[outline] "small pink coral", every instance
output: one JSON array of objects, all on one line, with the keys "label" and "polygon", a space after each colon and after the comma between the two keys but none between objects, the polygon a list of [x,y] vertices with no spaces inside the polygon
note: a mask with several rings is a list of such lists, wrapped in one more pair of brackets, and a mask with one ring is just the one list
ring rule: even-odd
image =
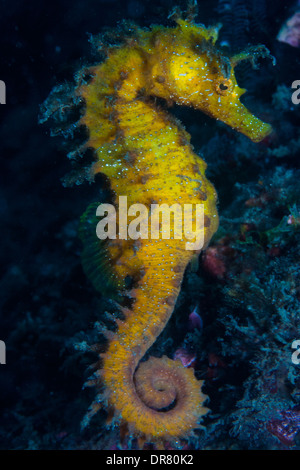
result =
[{"label": "small pink coral", "polygon": [[201,317],[198,312],[198,308],[197,305],[189,315],[188,322],[188,329],[191,331],[197,329],[200,331],[202,330],[203,326],[203,321]]},{"label": "small pink coral", "polygon": [[221,251],[218,247],[209,247],[206,251],[203,256],[203,266],[205,270],[215,277],[222,279],[224,278],[226,271],[226,266]]},{"label": "small pink coral", "polygon": [[293,47],[300,47],[300,11],[297,11],[282,27],[277,37],[278,41],[286,43],[292,46]]},{"label": "small pink coral", "polygon": [[189,368],[189,367],[193,367],[195,366],[196,356],[194,353],[188,351],[187,349],[183,348],[178,348],[175,353],[174,356],[174,360],[178,360],[178,359],[182,362],[183,366]]},{"label": "small pink coral", "polygon": [[300,431],[300,408],[296,408],[292,410],[281,411],[280,414],[283,418],[274,419],[268,422],[267,427],[268,431],[279,439],[283,444],[287,446],[291,446],[295,445],[295,437]]}]

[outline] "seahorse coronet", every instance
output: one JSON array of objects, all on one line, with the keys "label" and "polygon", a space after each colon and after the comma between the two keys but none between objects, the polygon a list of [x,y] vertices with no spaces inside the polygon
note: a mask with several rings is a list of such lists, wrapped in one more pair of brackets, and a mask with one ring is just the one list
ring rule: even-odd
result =
[{"label": "seahorse coronet", "polygon": [[[232,58],[224,55],[215,46],[220,25],[208,28],[195,23],[192,14],[185,20],[177,16],[175,27],[154,26],[148,29],[134,28],[132,38],[117,47],[109,47],[104,61],[81,70],[76,76],[76,86],[74,92],[66,85],[66,105],[62,104],[63,89],[58,87],[44,106],[45,114],[42,123],[51,116],[62,121],[73,101],[76,105],[85,103],[76,126],[86,126],[89,136],[76,153],[81,155],[88,149],[93,149],[95,161],[89,165],[81,164],[78,158],[79,170],[70,178],[78,183],[87,177],[91,180],[96,174],[104,174],[109,180],[117,216],[121,215],[120,196],[126,196],[128,204],[142,203],[149,211],[145,218],[147,228],[154,204],[204,205],[204,225],[196,228],[204,235],[204,249],[218,228],[217,195],[213,186],[205,177],[206,164],[193,150],[188,133],[162,103],[184,105],[198,109],[244,134],[255,142],[259,142],[271,132],[271,126],[251,114],[238,98],[246,91],[238,87],[234,73],[234,68],[238,60],[244,60],[248,52]],[[93,203],[82,217],[80,233],[83,243],[83,268],[97,289],[117,294],[122,319],[115,318],[116,331],[103,330],[108,342],[106,352],[98,354],[102,366],[86,382],[86,386],[95,386],[98,392],[82,424],[84,428],[100,408],[104,407],[113,413],[121,428],[124,423],[131,436],[158,443],[174,442],[191,436],[208,410],[204,405],[206,398],[201,389],[203,382],[197,380],[192,369],[186,368],[177,359],[149,357],[147,361],[140,361],[164,328],[172,313],[179,293],[185,270],[196,253],[186,248],[186,240],[176,238],[173,228],[169,239],[163,239],[160,227],[159,239],[97,239],[95,227],[98,221]],[[120,300],[124,295],[131,301],[124,306]],[[195,224],[195,214],[186,219]]]}]

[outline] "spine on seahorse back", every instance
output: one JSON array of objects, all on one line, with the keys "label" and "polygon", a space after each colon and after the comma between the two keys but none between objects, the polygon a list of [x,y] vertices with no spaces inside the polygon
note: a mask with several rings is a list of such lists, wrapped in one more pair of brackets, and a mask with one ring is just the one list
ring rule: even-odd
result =
[{"label": "spine on seahorse back", "polygon": [[[225,56],[215,48],[219,27],[208,28],[178,17],[175,28],[153,27],[150,31],[136,30],[134,36],[123,46],[111,49],[105,62],[89,69],[90,83],[80,83],[76,90],[76,97],[85,100],[85,112],[78,123],[86,126],[89,132],[89,139],[78,151],[79,155],[90,147],[95,150],[96,160],[90,169],[83,168],[82,173],[89,174],[103,173],[108,177],[115,196],[115,205],[119,216],[118,196],[127,196],[128,207],[136,203],[144,204],[151,215],[152,204],[180,205],[189,204],[204,204],[204,224],[196,229],[203,235],[205,248],[218,226],[215,189],[205,176],[206,163],[193,152],[189,135],[174,118],[156,103],[157,98],[173,103],[194,107],[223,122],[257,142],[261,140],[271,132],[271,126],[254,117],[238,100],[245,90],[238,88],[233,69],[239,61],[249,58],[253,61],[259,56],[267,57],[269,53],[265,47],[252,48],[231,58]],[[149,358],[145,363],[140,361],[165,326],[174,308],[186,266],[195,254],[186,248],[187,239],[177,239],[171,228],[169,239],[162,239],[162,228],[159,239],[147,238],[135,239],[108,239],[104,243],[97,240],[95,232],[95,204],[90,206],[82,218],[81,235],[84,244],[83,267],[97,288],[115,289],[126,295],[126,280],[129,276],[134,284],[127,293],[132,302],[131,307],[123,308],[124,320],[116,320],[118,327],[117,332],[107,332],[109,343],[106,353],[102,357],[102,369],[97,371],[87,384],[99,386],[99,392],[84,421],[86,425],[90,418],[103,404],[114,412],[120,423],[126,423],[132,435],[159,442],[189,436],[206,410],[203,404],[205,397],[201,391],[201,381],[197,381],[191,369],[184,368],[180,362],[165,358]],[[57,111],[55,99],[45,118]],[[195,224],[195,216],[190,214],[185,222]]]}]

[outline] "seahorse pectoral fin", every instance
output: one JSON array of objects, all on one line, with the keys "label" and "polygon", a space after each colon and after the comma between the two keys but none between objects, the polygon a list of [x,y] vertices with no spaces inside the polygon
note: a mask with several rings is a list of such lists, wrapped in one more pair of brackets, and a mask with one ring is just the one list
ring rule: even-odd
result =
[{"label": "seahorse pectoral fin", "polygon": [[125,281],[114,268],[114,261],[113,256],[109,247],[109,240],[102,240],[97,237],[96,229],[99,219],[96,215],[97,208],[100,203],[93,203],[88,206],[86,212],[81,216],[79,231],[79,235],[83,243],[82,262],[83,268],[85,273],[92,283],[96,290],[111,296],[119,298],[119,292],[125,288]]},{"label": "seahorse pectoral fin", "polygon": [[[92,203],[81,217],[79,231],[79,235],[83,243],[82,262],[83,268],[85,273],[92,283],[96,290],[118,301],[126,296],[130,297],[130,290],[134,284],[140,280],[144,274],[144,268],[137,257],[138,245],[137,241],[131,240],[121,239],[117,233],[117,213],[113,205],[107,204]],[[103,227],[107,223],[109,226],[109,217],[112,219],[111,224],[112,230],[108,228],[111,233],[105,239],[101,239],[101,234],[107,234]],[[99,216],[105,212],[107,207],[113,212],[100,220]]]}]

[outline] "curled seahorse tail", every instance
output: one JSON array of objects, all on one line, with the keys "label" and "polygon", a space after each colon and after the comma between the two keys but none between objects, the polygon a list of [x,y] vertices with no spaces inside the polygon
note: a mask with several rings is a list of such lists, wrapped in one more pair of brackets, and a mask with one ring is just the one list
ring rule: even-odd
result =
[{"label": "curled seahorse tail", "polygon": [[123,386],[112,390],[109,401],[117,405],[119,414],[122,420],[127,423],[130,434],[143,436],[148,440],[167,440],[187,437],[196,428],[200,417],[208,411],[202,404],[207,397],[201,392],[202,381],[197,381],[192,370],[184,367],[180,361],[175,361],[165,356],[159,358],[151,357],[140,365],[135,373],[127,366],[121,369],[123,380]]},{"label": "curled seahorse tail", "polygon": [[[165,326],[174,308],[183,274],[170,272],[167,276],[168,267],[164,266],[148,269],[145,275],[146,282],[141,281],[139,287],[131,292],[135,299],[132,309],[124,309],[125,321],[118,321],[118,330],[111,339],[107,350],[103,357],[103,368],[101,372],[101,379],[105,389],[108,393],[108,407],[113,409],[115,416],[119,416],[122,422],[127,423],[129,433],[149,440],[154,439],[163,441],[187,437],[197,425],[202,415],[206,414],[208,410],[203,405],[206,397],[201,391],[202,381],[198,381],[195,377],[192,369],[185,368],[179,360],[175,361],[165,356],[161,358],[151,357],[146,361],[139,364],[139,362]],[[146,287],[150,280],[156,279],[156,289]],[[162,273],[170,282],[159,283]]]},{"label": "curled seahorse tail", "polygon": [[[203,404],[207,397],[202,393],[201,388],[203,381],[199,381],[195,378],[193,370],[184,367],[179,359],[175,361],[165,356],[161,358],[150,357],[148,361],[142,363],[139,367],[134,377],[137,393],[140,397],[143,403],[147,406],[145,418],[138,423],[144,427],[139,429],[144,433],[150,423],[154,423],[155,436],[164,440],[169,439],[189,436],[197,426],[201,417],[209,411]],[[162,411],[156,411],[153,418],[153,410],[164,410]],[[164,411],[167,407],[171,407],[168,411]]]}]

